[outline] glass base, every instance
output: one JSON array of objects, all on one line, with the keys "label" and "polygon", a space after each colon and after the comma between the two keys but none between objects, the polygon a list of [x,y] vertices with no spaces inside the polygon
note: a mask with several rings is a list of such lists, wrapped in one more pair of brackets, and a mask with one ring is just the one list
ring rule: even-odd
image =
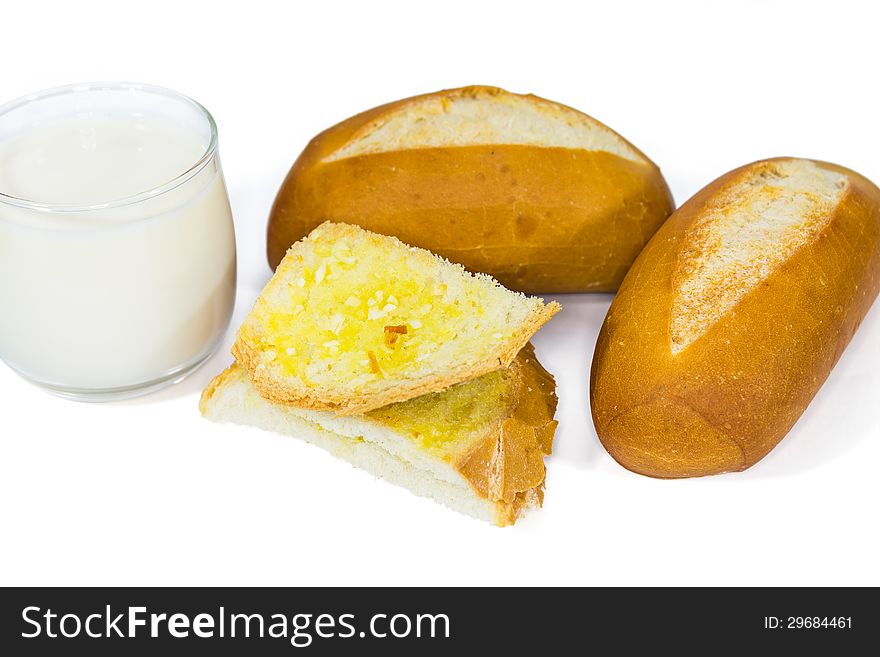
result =
[{"label": "glass base", "polygon": [[30,383],[56,396],[70,400],[84,402],[101,402],[118,401],[143,396],[160,390],[178,383],[194,372],[206,362],[218,349],[222,341],[223,333],[213,346],[195,361],[175,369],[158,378],[143,383],[122,387],[99,389],[81,389],[49,384],[36,380],[13,368],[18,375]]}]

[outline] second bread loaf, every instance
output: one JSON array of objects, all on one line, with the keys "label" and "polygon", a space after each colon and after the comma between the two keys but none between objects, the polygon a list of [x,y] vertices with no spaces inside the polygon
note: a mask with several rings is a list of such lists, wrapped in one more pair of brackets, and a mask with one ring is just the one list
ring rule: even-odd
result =
[{"label": "second bread loaf", "polygon": [[599,437],[610,454],[626,468],[655,477],[690,477],[745,469],[761,459],[782,439],[808,405],[842,353],[880,290],[880,189],[859,174],[839,166],[807,160],[784,158],[754,163],[720,177],[683,205],[660,229],[633,265],[608,313],[596,346],[591,377],[592,414]]}]

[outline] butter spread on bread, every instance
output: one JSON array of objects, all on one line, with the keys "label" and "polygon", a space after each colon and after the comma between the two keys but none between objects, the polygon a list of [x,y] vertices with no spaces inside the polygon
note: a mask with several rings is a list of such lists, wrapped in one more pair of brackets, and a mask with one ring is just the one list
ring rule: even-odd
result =
[{"label": "butter spread on bread", "polygon": [[357,414],[442,389],[508,366],[531,337],[560,307],[507,290],[485,274],[474,275],[424,250],[405,245],[398,240],[344,224],[324,223],[290,249],[239,331],[232,353],[248,372],[254,385],[266,399],[306,408]]}]

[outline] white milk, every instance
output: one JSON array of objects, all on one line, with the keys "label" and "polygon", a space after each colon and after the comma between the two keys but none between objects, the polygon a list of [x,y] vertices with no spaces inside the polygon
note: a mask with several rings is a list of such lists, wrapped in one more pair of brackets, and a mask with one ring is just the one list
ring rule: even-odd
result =
[{"label": "white milk", "polygon": [[[161,115],[88,113],[33,125],[0,139],[0,194],[60,208],[36,210],[0,196],[0,357],[25,377],[63,392],[87,392],[152,384],[186,371],[208,356],[223,335],[233,308],[236,270],[234,234],[224,181],[216,155],[178,186],[133,203],[112,204],[161,186],[189,170],[205,153],[210,135],[202,137],[190,127]],[[72,210],[68,206],[91,206],[108,203],[110,207]]]}]

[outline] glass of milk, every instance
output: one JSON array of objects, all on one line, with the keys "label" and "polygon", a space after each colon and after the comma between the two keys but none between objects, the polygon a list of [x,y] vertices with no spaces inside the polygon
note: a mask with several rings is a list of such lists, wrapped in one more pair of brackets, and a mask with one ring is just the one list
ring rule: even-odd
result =
[{"label": "glass of milk", "polygon": [[0,107],[0,358],[24,378],[56,394],[80,400],[107,400],[136,396],[179,381],[206,360],[218,346],[229,323],[234,303],[236,275],[235,243],[231,212],[217,149],[217,129],[207,109],[183,95],[153,86],[123,83],[101,83],[57,88],[34,94]]}]

